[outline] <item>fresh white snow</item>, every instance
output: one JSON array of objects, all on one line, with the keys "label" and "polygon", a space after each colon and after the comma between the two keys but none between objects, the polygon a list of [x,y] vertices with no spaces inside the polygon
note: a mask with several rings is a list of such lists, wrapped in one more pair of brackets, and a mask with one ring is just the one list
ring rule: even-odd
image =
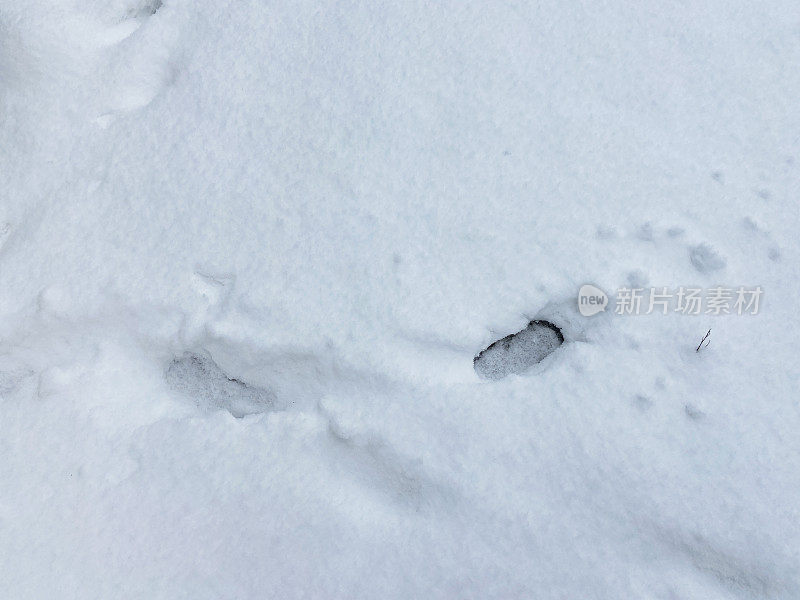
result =
[{"label": "fresh white snow", "polygon": [[[0,599],[516,598],[557,599],[800,599],[800,410],[797,325],[800,312],[800,11],[795,1],[605,2],[348,1],[0,0]],[[614,314],[614,302],[592,318],[578,314],[577,290],[588,282],[611,294],[620,287],[762,287],[757,315]],[[524,329],[533,318],[561,326],[566,342],[527,372],[489,381],[473,371],[473,358],[492,342]],[[709,328],[710,345],[694,351]]]}]

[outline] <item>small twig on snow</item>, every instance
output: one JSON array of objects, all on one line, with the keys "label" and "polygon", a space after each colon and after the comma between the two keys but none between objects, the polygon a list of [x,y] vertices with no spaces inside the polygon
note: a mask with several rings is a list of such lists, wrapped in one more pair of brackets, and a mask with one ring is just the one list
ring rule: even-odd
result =
[{"label": "small twig on snow", "polygon": [[707,333],[705,335],[701,340],[699,345],[697,346],[696,351],[698,353],[701,348],[701,347],[707,347],[710,343],[710,339],[706,342],[705,346],[703,344],[703,343],[710,335],[711,329],[709,329]]}]

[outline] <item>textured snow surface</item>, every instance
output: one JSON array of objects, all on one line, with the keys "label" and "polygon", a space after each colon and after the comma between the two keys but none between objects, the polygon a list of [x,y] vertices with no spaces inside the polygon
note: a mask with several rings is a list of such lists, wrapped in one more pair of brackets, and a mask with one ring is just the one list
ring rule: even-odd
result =
[{"label": "textured snow surface", "polygon": [[[796,2],[451,2],[42,0],[28,3],[0,0],[0,598],[262,599],[279,598],[795,599],[800,597],[800,417],[798,402],[800,219],[800,13]],[[610,292],[622,286],[763,286],[762,310],[755,316],[577,314],[576,293],[587,282]],[[472,360],[483,348],[539,319],[558,324],[568,341],[531,369],[496,381],[479,378]],[[694,352],[709,327],[711,344]]]},{"label": "textured snow surface", "polygon": [[549,322],[536,320],[530,323],[522,330],[512,335],[507,336],[489,346],[474,358],[474,369],[482,377],[489,379],[500,379],[513,373],[520,374],[527,372],[534,365],[540,362],[564,342],[563,334],[557,326]]}]

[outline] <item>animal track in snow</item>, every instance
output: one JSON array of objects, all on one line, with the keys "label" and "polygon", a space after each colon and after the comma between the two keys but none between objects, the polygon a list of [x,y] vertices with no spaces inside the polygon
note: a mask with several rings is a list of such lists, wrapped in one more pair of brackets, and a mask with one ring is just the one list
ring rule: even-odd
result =
[{"label": "animal track in snow", "polygon": [[780,250],[774,242],[770,233],[756,222],[752,217],[745,217],[742,222],[742,226],[745,231],[749,233],[754,243],[768,243],[767,254],[768,258],[774,262],[779,262],[781,255]]},{"label": "animal track in snow", "polygon": [[725,259],[721,256],[710,246],[703,243],[690,248],[689,254],[690,260],[695,269],[702,273],[707,273],[723,269],[726,265]]},{"label": "animal track in snow", "polygon": [[276,399],[274,394],[269,390],[249,385],[235,378],[231,378],[217,365],[209,354],[205,352],[196,353],[186,352],[183,356],[177,357],[170,363],[165,375],[167,382],[172,389],[191,397],[202,408],[207,410],[222,409],[229,411],[234,417],[240,418],[248,415],[275,410]]},{"label": "animal track in snow", "polygon": [[491,344],[474,358],[474,370],[482,377],[488,379],[500,379],[512,373],[518,374],[525,371],[535,364],[540,362],[559,347],[565,340],[560,328],[548,321],[540,320],[532,320],[523,331],[505,337]]}]

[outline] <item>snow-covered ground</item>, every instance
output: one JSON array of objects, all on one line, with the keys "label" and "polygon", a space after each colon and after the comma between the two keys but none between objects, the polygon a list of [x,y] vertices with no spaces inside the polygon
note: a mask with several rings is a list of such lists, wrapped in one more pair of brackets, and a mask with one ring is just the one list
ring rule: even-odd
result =
[{"label": "snow-covered ground", "polygon": [[[0,0],[0,599],[525,598],[548,599],[800,599],[800,421],[798,316],[800,312],[800,11],[795,0],[667,2],[282,1]],[[618,288],[762,288],[758,315],[615,314]],[[473,358],[492,342],[524,329],[532,318],[559,325],[566,341],[540,363],[520,375],[484,380],[473,370]],[[606,310],[588,318],[578,313],[577,290],[588,282],[613,295]],[[711,344],[694,351],[709,328]]]}]

